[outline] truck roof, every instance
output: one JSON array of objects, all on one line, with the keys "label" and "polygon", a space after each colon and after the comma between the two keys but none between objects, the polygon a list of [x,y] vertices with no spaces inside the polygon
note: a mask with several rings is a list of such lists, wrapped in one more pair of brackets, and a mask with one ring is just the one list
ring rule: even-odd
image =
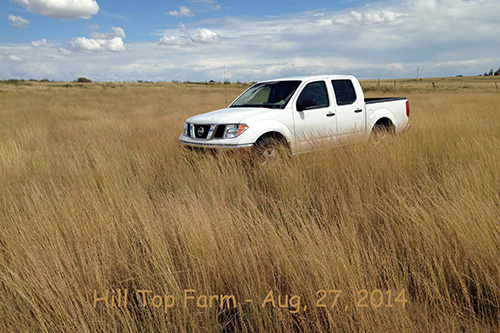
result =
[{"label": "truck roof", "polygon": [[355,79],[355,77],[351,75],[313,75],[309,76],[302,76],[288,77],[276,79],[267,80],[259,81],[259,83],[261,82],[265,82],[286,81],[302,81],[306,80],[333,79]]}]

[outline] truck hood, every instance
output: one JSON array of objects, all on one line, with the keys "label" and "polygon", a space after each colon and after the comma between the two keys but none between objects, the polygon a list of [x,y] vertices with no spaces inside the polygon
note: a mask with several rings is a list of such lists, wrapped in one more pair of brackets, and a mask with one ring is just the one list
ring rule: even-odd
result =
[{"label": "truck hood", "polygon": [[258,108],[226,108],[194,116],[186,120],[190,123],[201,124],[235,124],[243,122],[248,118],[262,114],[268,114],[272,113],[276,111],[283,111],[280,109]]}]

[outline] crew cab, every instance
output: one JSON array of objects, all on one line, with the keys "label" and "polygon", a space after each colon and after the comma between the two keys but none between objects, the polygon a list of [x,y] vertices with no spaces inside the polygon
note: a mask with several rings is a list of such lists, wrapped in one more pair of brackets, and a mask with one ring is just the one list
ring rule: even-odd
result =
[{"label": "crew cab", "polygon": [[309,151],[328,143],[342,142],[346,139],[367,137],[372,133],[376,134],[389,132],[398,133],[405,130],[409,125],[409,107],[408,100],[402,97],[392,98],[365,98],[360,83],[354,76],[339,75],[298,77],[264,81],[251,86],[226,108],[194,116],[187,119],[179,139],[182,144],[191,147],[233,149],[256,148],[265,159],[276,156],[276,145],[282,144],[295,153]]}]

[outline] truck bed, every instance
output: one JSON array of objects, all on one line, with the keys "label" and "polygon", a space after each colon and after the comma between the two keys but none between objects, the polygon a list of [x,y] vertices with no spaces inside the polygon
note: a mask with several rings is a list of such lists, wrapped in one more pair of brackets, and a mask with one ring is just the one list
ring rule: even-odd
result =
[{"label": "truck bed", "polygon": [[365,103],[368,104],[383,102],[395,101],[400,100],[406,100],[406,98],[404,97],[389,97],[385,98],[365,98]]}]

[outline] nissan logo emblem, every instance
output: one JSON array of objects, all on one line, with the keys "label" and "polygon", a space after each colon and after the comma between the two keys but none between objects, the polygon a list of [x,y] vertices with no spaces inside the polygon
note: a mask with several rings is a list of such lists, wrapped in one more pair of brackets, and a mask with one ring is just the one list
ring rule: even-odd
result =
[{"label": "nissan logo emblem", "polygon": [[199,127],[197,131],[197,134],[200,138],[204,133],[204,129],[203,127]]}]

